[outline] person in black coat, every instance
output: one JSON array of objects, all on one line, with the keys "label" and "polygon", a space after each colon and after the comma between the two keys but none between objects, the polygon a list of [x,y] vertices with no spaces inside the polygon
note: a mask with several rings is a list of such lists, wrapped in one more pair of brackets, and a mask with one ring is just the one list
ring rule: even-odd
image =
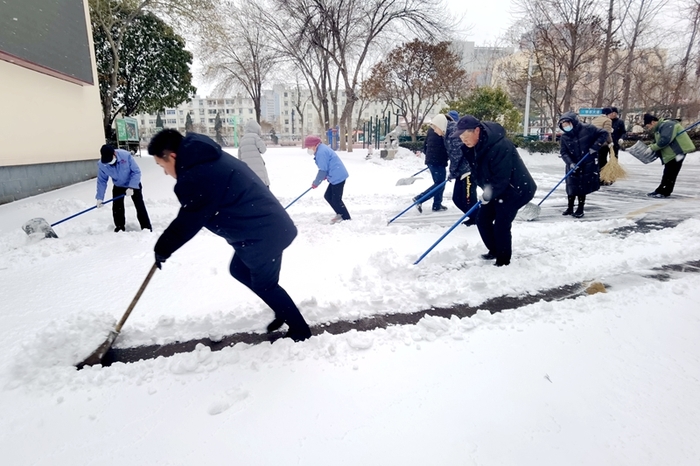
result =
[{"label": "person in black coat", "polygon": [[[600,171],[598,163],[598,153],[601,147],[608,142],[609,133],[604,129],[580,122],[574,112],[567,112],[560,117],[558,125],[563,131],[560,141],[560,154],[566,165],[566,173],[576,166],[575,170],[566,177],[566,189],[568,197],[568,206],[562,215],[572,215],[577,218],[583,218],[586,195],[600,189]],[[578,207],[574,213],[574,203],[578,196]]]},{"label": "person in black coat", "polygon": [[[426,201],[431,198],[421,199],[425,196],[438,185],[445,181],[447,172],[448,157],[444,137],[447,125],[447,120],[444,114],[439,114],[431,119],[430,126],[427,132],[423,148],[423,152],[425,155],[425,162],[431,174],[433,181],[433,185],[412,199],[415,201],[422,200],[421,203]],[[442,204],[444,189],[444,185],[431,194],[433,201],[432,210],[436,212],[447,210]],[[422,214],[422,209],[421,204],[417,204],[417,208]]]},{"label": "person in black coat", "polygon": [[177,250],[195,236],[203,226],[224,239],[235,249],[230,265],[230,274],[257,294],[275,313],[275,318],[268,326],[268,333],[277,330],[285,323],[290,327],[286,335],[298,342],[311,337],[311,331],[297,307],[285,290],[278,284],[283,250],[289,246],[297,235],[297,229],[286,211],[261,180],[245,163],[222,151],[220,146],[207,136],[190,132],[185,138],[177,130],[165,129],[154,136],[147,149],[164,172],[177,180],[174,190],[181,206],[177,216],[159,238],[154,248],[156,265],[160,267]]},{"label": "person in black coat", "polygon": [[615,156],[619,158],[620,142],[625,139],[626,133],[626,129],[624,121],[620,119],[617,107],[611,107],[611,113],[608,115],[611,120],[612,124],[613,132],[612,131],[613,147],[615,152]]},{"label": "person in black coat", "polygon": [[512,142],[505,138],[505,129],[498,123],[481,121],[470,115],[464,115],[457,123],[456,134],[469,151],[473,177],[478,185],[483,191],[481,198],[481,206],[476,220],[481,238],[488,250],[482,257],[487,260],[496,259],[495,266],[509,265],[512,254],[512,245],[511,226],[519,209],[533,199],[537,186]]}]

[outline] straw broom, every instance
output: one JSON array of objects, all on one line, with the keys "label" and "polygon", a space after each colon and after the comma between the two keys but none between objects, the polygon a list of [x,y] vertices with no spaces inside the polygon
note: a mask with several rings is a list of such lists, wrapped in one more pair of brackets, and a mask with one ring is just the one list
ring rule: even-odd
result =
[{"label": "straw broom", "polygon": [[607,164],[603,168],[600,173],[600,177],[601,181],[609,183],[613,183],[619,179],[624,179],[627,175],[625,171],[619,163],[614,151],[613,147],[609,147],[609,159]]}]

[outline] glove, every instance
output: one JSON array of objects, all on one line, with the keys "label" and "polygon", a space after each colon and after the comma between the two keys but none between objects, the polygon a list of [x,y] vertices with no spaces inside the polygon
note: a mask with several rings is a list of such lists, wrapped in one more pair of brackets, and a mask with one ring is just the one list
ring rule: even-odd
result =
[{"label": "glove", "polygon": [[484,205],[488,204],[490,200],[488,200],[484,199],[484,195],[482,193],[479,197],[479,201],[480,201],[482,205]]},{"label": "glove", "polygon": [[162,269],[162,264],[167,261],[166,260],[167,258],[157,253],[155,253],[155,263],[158,269]]},{"label": "glove", "polygon": [[311,187],[312,189],[316,189],[318,186],[319,185],[312,184]]},{"label": "glove", "polygon": [[125,193],[126,196],[130,197],[134,194],[134,190],[132,188],[128,188]]},{"label": "glove", "polygon": [[569,171],[572,171],[572,174],[575,174],[579,172],[579,166],[578,166],[575,164],[571,164],[569,168]]},{"label": "glove", "polygon": [[596,156],[598,155],[598,151],[592,148],[589,151],[590,154]]},{"label": "glove", "polygon": [[468,172],[464,173],[464,174],[460,176],[460,180],[464,180],[466,178],[470,175],[470,172]]},{"label": "glove", "polygon": [[623,139],[619,139],[618,142],[618,146],[622,146],[623,144]]},{"label": "glove", "polygon": [[447,178],[447,181],[452,181],[457,177],[454,174],[450,173]]},{"label": "glove", "polygon": [[680,155],[676,155],[675,160],[678,162],[682,162],[686,156],[686,154],[678,154]]},{"label": "glove", "polygon": [[96,208],[98,208],[98,209],[102,207],[103,206],[103,202],[100,200],[96,200]]}]

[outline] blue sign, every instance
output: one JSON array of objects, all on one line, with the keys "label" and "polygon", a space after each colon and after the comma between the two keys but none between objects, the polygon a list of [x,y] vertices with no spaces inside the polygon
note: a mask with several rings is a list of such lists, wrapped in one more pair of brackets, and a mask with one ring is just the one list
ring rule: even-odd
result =
[{"label": "blue sign", "polygon": [[579,116],[594,116],[601,115],[603,109],[601,108],[580,108],[579,111]]}]

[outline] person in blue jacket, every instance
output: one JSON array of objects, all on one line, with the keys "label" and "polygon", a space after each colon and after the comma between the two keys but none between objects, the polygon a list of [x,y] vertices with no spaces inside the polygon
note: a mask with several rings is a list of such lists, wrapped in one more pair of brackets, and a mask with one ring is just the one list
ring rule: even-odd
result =
[{"label": "person in blue jacket", "polygon": [[243,162],[223,151],[219,145],[207,136],[191,132],[184,137],[175,129],[164,129],[155,135],[149,143],[148,151],[165,173],[176,179],[175,193],[181,205],[178,215],[165,230],[154,247],[156,265],[160,268],[171,255],[196,235],[203,227],[226,240],[233,248],[234,254],[230,264],[230,274],[261,298],[274,312],[275,318],[267,327],[268,333],[277,330],[286,323],[289,328],[285,336],[296,341],[308,339],[311,335],[311,330],[292,299],[279,284],[283,250],[289,246],[297,235],[297,229],[286,211],[260,178]]},{"label": "person in blue jacket", "polygon": [[[103,145],[100,150],[101,156],[98,166],[96,197],[96,207],[101,209],[109,177],[113,181],[112,198],[124,195],[131,198],[136,209],[137,217],[142,230],[147,229],[152,231],[151,223],[143,200],[140,169],[134,160],[130,152],[122,149],[116,149],[110,145]],[[125,217],[124,196],[112,201],[112,209],[115,226],[114,232],[125,231]]]},{"label": "person in blue jacket", "polygon": [[352,220],[342,199],[345,183],[349,175],[342,161],[334,151],[328,146],[322,143],[320,137],[314,135],[310,135],[305,138],[304,144],[308,151],[309,155],[314,155],[315,162],[318,168],[318,172],[316,177],[312,183],[312,188],[317,188],[325,178],[329,181],[329,185],[324,195],[324,197],[336,214],[331,220],[331,225],[344,220]]}]

